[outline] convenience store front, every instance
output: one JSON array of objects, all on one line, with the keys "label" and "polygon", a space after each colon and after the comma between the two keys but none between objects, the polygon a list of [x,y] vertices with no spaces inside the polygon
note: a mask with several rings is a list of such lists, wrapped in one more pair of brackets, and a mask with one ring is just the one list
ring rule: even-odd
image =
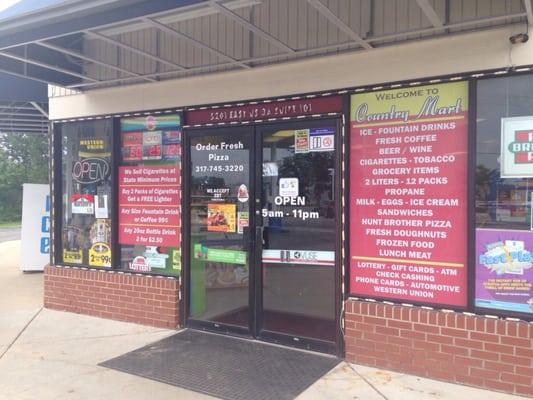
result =
[{"label": "convenience store front", "polygon": [[45,303],[47,307],[171,328],[180,326],[254,338],[343,356],[350,361],[504,391],[529,394],[532,328],[532,252],[529,182],[530,104],[527,100],[533,86],[533,76],[526,72],[450,78],[351,90],[219,106],[145,112],[92,120],[55,123],[54,154],[62,154],[62,162],[55,165],[55,266],[46,268]]},{"label": "convenience store front", "polygon": [[531,166],[533,62],[531,42],[510,46],[509,38],[523,26],[513,26],[376,48],[369,52],[337,54],[249,69],[69,93],[58,89],[51,95],[53,224],[52,263],[45,270],[45,307],[172,329],[186,327],[257,339],[337,355],[347,361],[496,390],[533,395],[532,252],[530,181],[533,177]]},{"label": "convenience store front", "polygon": [[[56,167],[55,176],[63,177],[55,188],[56,214],[54,255],[61,264],[75,268],[80,266],[113,271],[113,264],[128,275],[120,274],[115,278],[129,286],[130,292],[122,293],[120,288],[101,288],[108,298],[120,302],[103,316],[171,327],[180,325],[252,337],[337,354],[341,353],[340,232],[340,150],[344,129],[342,118],[344,100],[342,96],[323,97],[202,110],[156,112],[141,116],[125,116],[114,121],[110,119],[60,123],[55,126],[55,148],[64,158]],[[181,288],[174,279],[156,282],[172,282],[172,289],[133,294],[129,283],[147,279],[141,273],[181,279]],[[52,304],[71,307],[83,312],[86,305],[67,297],[53,299]],[[181,292],[181,325],[177,318],[179,288]],[[258,115],[270,116],[267,121],[256,121]],[[213,118],[224,126],[212,127]]]}]

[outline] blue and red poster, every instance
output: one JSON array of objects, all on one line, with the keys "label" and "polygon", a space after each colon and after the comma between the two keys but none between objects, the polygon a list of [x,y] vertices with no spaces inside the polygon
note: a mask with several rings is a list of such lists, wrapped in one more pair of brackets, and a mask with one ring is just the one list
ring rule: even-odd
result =
[{"label": "blue and red poster", "polygon": [[483,308],[533,314],[533,232],[522,230],[476,229],[476,282],[475,305]]}]

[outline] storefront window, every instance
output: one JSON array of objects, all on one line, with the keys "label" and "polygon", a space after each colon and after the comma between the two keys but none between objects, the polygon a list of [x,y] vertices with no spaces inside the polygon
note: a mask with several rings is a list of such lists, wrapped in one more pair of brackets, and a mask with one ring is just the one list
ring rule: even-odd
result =
[{"label": "storefront window", "polygon": [[355,295],[420,303],[446,305],[463,308],[467,306],[467,203],[468,119],[468,82],[454,82],[356,94],[351,99],[350,174],[350,292]]},{"label": "storefront window", "polygon": [[61,126],[62,154],[62,202],[63,206],[62,219],[62,262],[68,264],[80,264],[95,267],[111,267],[111,224],[113,199],[112,198],[111,162],[112,146],[112,120],[101,120],[100,121],[80,122],[65,124]]},{"label": "storefront window", "polygon": [[181,183],[180,179],[181,163],[181,115],[169,115],[126,118],[121,120],[121,161],[118,173],[119,189],[119,240],[121,255],[120,265],[122,269],[138,272],[148,272],[172,275],[179,275],[181,270],[181,205]]},{"label": "storefront window", "polygon": [[484,80],[478,82],[476,169],[476,288],[475,303],[477,307],[528,314],[533,315],[533,239],[531,211],[533,180],[533,76],[528,75]]}]

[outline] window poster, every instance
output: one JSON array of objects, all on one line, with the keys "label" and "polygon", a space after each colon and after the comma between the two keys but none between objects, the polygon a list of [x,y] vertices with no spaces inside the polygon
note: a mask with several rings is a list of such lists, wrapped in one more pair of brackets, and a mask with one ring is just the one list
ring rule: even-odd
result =
[{"label": "window poster", "polygon": [[236,229],[236,205],[234,204],[208,203],[207,229],[208,231],[229,232],[235,233]]},{"label": "window poster", "polygon": [[522,230],[476,229],[476,282],[475,305],[482,308],[509,311],[533,315],[533,232]]},{"label": "window poster", "polygon": [[466,82],[446,83],[356,94],[351,97],[350,202],[350,292],[355,295],[413,302],[463,307],[467,304],[466,288],[467,234],[467,177],[468,87]]},{"label": "window poster", "polygon": [[334,146],[335,140],[336,129],[332,127],[325,128],[317,128],[294,130],[294,140],[295,138],[294,149],[295,153],[324,152],[331,152],[335,150]]},{"label": "window poster", "polygon": [[[62,262],[68,264],[79,264],[94,267],[111,267],[111,213],[109,208],[112,203],[111,161],[112,147],[111,141],[112,129],[112,122],[108,120],[69,123],[62,125],[62,167],[64,172],[62,177],[63,207],[62,248]],[[103,205],[101,199],[105,199]]]},{"label": "window poster", "polygon": [[118,173],[119,187],[119,242],[121,246],[121,264],[122,268],[138,272],[152,272],[179,276],[181,268],[181,114],[171,114],[121,119],[121,150],[122,158]]},{"label": "window poster", "polygon": [[533,177],[533,116],[524,117],[502,118],[501,129],[501,178],[528,178]]}]

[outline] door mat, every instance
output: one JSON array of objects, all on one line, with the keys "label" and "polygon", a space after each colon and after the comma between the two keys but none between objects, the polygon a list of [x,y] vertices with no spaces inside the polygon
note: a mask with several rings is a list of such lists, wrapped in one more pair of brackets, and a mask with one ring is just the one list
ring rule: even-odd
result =
[{"label": "door mat", "polygon": [[266,344],[259,342],[193,330],[186,330],[152,344],[100,364],[102,366],[228,400],[292,400],[312,384],[338,364],[340,359]]}]

